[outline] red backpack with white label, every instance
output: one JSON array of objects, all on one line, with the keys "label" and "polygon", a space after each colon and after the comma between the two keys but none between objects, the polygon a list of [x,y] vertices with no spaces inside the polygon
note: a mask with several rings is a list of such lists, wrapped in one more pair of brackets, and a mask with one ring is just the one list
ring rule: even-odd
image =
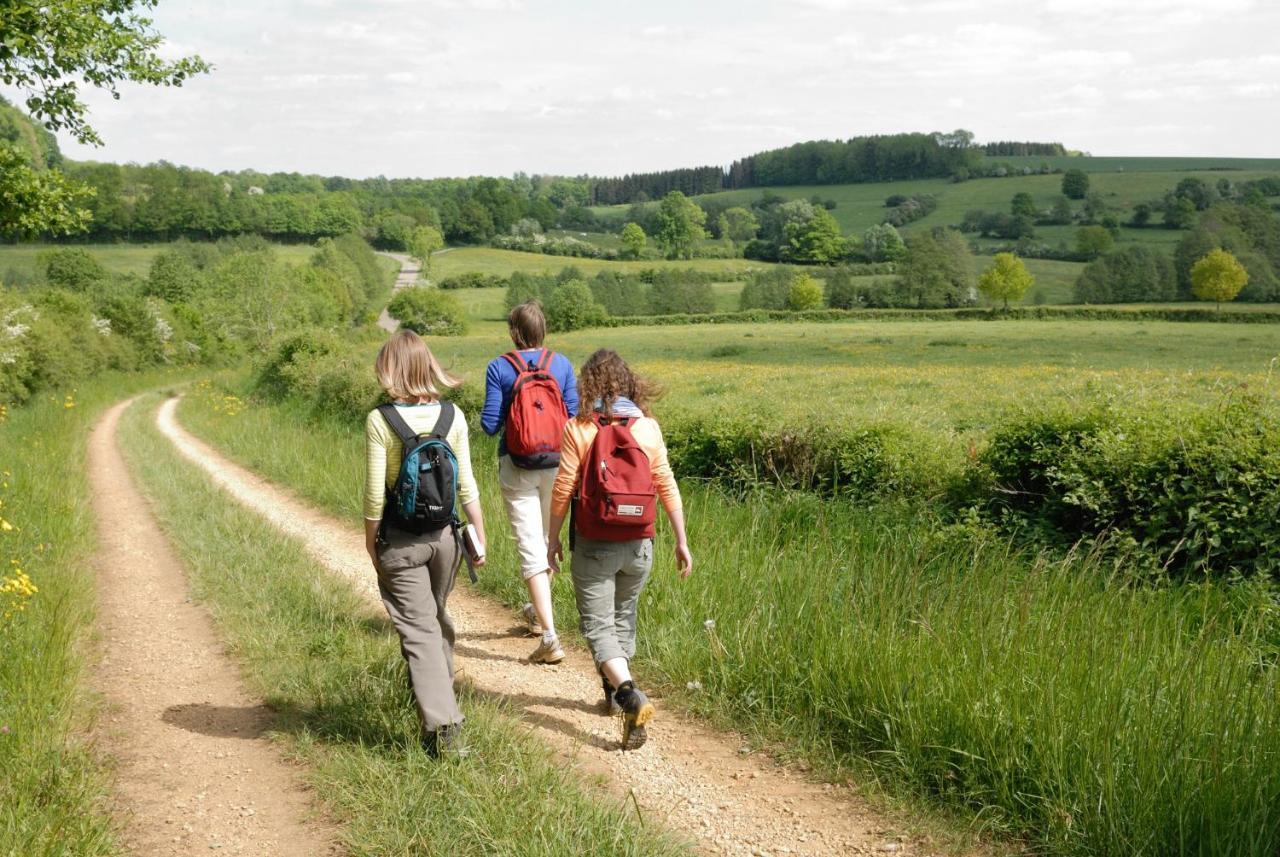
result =
[{"label": "red backpack with white label", "polygon": [[612,421],[602,415],[597,415],[599,430],[582,465],[575,519],[575,532],[583,538],[610,541],[625,541],[655,537],[657,494],[649,459],[633,437],[631,430],[632,418],[623,418]]},{"label": "red backpack with white label", "polygon": [[502,355],[516,369],[517,377],[512,387],[511,401],[506,418],[505,431],[505,444],[513,464],[524,469],[549,469],[558,467],[564,427],[569,418],[559,384],[549,370],[554,353],[543,348],[536,361],[525,361],[517,351]]}]

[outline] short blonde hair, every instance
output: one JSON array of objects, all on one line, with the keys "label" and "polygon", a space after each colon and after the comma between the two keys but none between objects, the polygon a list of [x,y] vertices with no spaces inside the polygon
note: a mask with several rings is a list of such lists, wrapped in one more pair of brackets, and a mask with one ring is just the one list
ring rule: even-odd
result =
[{"label": "short blonde hair", "polygon": [[378,352],[374,368],[378,382],[392,399],[415,401],[425,398],[436,401],[441,395],[443,390],[457,387],[462,380],[444,370],[422,338],[411,330],[400,330],[393,334]]},{"label": "short blonde hair", "polygon": [[508,317],[510,335],[517,349],[524,350],[541,347],[545,339],[546,325],[545,317],[540,302],[535,299],[530,299],[512,308]]}]

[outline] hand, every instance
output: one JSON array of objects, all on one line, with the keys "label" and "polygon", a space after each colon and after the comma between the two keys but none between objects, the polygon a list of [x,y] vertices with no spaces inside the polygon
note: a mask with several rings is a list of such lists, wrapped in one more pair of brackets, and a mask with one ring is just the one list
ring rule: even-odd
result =
[{"label": "hand", "polygon": [[682,578],[688,578],[692,572],[693,566],[693,558],[687,544],[678,544],[675,551],[677,567]]},{"label": "hand", "polygon": [[563,548],[560,540],[557,538],[548,542],[548,554],[547,556],[548,566],[552,575],[559,572],[564,558]]},{"label": "hand", "polygon": [[472,563],[474,568],[482,568],[485,566],[487,559],[486,555],[481,555],[474,559]]}]

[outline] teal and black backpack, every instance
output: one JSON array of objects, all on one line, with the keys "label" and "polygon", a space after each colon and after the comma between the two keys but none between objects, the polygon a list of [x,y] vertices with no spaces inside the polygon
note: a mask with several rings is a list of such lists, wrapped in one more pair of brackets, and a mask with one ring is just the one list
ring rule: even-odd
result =
[{"label": "teal and black backpack", "polygon": [[406,532],[420,534],[437,531],[456,523],[457,459],[446,438],[455,417],[455,408],[451,402],[441,402],[440,416],[431,433],[419,435],[410,428],[393,404],[380,405],[378,410],[402,442],[402,455],[400,469],[393,487],[388,490],[382,523]]}]

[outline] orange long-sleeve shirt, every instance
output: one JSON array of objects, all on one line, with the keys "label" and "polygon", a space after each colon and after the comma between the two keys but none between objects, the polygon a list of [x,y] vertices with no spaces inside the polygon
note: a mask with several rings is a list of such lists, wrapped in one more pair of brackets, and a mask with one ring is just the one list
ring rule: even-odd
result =
[{"label": "orange long-sleeve shirt", "polygon": [[[560,463],[552,494],[552,514],[566,516],[578,484],[581,463],[588,453],[600,428],[592,416],[573,418],[566,424],[562,439]],[[633,436],[650,461],[652,474],[662,506],[669,512],[682,510],[682,499],[670,464],[661,429],[657,421],[649,417],[639,417],[630,426]]]}]

